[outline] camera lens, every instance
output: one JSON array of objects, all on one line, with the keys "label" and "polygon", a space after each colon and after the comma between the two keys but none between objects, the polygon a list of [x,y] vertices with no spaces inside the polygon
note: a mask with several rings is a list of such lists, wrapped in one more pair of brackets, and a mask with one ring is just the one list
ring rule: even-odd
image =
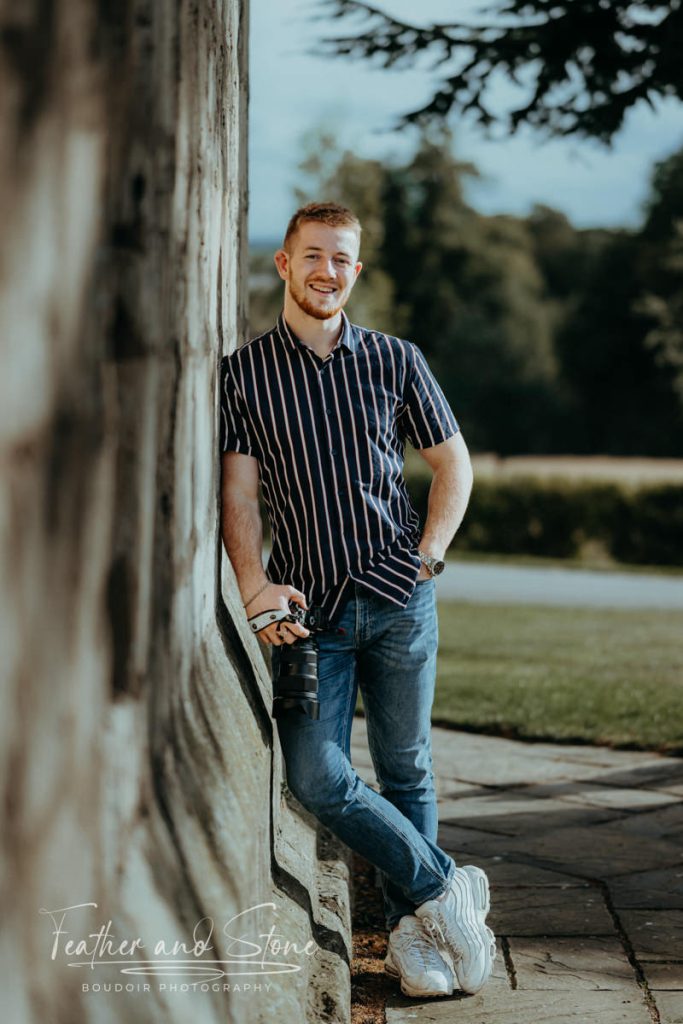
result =
[{"label": "camera lens", "polygon": [[297,712],[308,715],[312,719],[317,720],[319,716],[318,685],[318,646],[316,640],[310,636],[280,647],[274,684],[273,717],[277,718],[288,712]]}]

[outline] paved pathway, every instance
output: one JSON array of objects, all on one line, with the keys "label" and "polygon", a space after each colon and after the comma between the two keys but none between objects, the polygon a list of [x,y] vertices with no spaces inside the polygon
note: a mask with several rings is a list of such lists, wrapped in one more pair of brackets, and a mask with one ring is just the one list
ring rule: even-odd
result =
[{"label": "paved pathway", "polygon": [[461,562],[449,562],[438,582],[438,594],[443,599],[463,600],[479,603],[516,603],[592,607],[683,609],[683,576],[672,576],[609,571],[601,572],[575,569],[549,568],[537,568]]},{"label": "paved pathway", "polygon": [[[489,872],[493,904],[488,920],[499,938],[495,974],[480,994],[421,1001],[395,996],[386,1007],[387,1024],[454,1022],[472,1024],[683,1024],[683,760],[593,747],[530,744],[434,728],[434,760],[440,807],[440,844],[459,862],[473,862]],[[374,783],[363,719],[353,721],[353,762],[366,781]]]}]

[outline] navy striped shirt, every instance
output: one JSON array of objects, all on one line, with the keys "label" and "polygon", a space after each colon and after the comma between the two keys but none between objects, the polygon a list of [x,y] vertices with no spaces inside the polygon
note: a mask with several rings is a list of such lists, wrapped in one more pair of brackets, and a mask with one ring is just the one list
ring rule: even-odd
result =
[{"label": "navy striped shirt", "polygon": [[419,519],[410,502],[402,473],[406,439],[419,449],[437,445],[459,431],[458,424],[420,349],[412,343],[351,324],[342,312],[343,329],[336,347],[323,359],[294,335],[281,314],[275,328],[243,345],[221,363],[221,452],[235,451],[257,458],[262,492],[272,531],[272,550],[265,573],[272,582],[292,585],[304,593],[309,604],[320,604],[335,622],[352,590],[351,579],[403,607],[412,595],[421,563],[416,551],[422,534]]}]

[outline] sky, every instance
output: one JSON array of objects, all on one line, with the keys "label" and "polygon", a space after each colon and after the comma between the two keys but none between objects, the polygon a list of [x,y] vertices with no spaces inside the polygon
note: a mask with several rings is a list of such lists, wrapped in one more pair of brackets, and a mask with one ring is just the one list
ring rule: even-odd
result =
[{"label": "sky", "polygon": [[[250,0],[250,204],[249,227],[251,241],[270,241],[280,237],[295,206],[293,192],[306,136],[320,129],[333,132],[342,146],[364,157],[404,159],[413,150],[415,130],[390,131],[397,117],[430,99],[434,75],[426,66],[397,70],[376,69],[367,63],[314,55],[318,40],[341,30],[339,24],[317,19],[322,7],[316,0]],[[672,99],[661,102],[655,112],[644,106],[634,107],[610,149],[588,140],[552,139],[526,128],[515,136],[489,140],[475,124],[451,119],[456,157],[475,163],[483,177],[466,185],[466,198],[481,213],[527,214],[536,202],[564,211],[576,227],[638,226],[653,164],[683,146],[683,104]],[[465,19],[482,5],[474,0],[420,0],[418,7],[420,21]],[[417,20],[415,0],[376,0],[377,5],[398,17]],[[496,102],[504,103],[512,89],[501,81],[496,89]]]}]

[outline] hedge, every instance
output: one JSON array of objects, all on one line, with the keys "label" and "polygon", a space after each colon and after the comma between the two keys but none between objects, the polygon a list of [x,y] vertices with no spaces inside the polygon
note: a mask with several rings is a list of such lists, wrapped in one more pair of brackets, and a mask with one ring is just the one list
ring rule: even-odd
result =
[{"label": "hedge", "polygon": [[[683,485],[671,484],[634,488],[611,483],[573,482],[521,476],[499,481],[476,481],[465,518],[452,545],[453,549],[509,554],[533,555],[559,558],[577,556],[587,542],[597,542],[616,560],[626,563],[671,566],[683,566]],[[406,478],[411,498],[423,521],[426,515],[430,478],[414,476]]]}]

